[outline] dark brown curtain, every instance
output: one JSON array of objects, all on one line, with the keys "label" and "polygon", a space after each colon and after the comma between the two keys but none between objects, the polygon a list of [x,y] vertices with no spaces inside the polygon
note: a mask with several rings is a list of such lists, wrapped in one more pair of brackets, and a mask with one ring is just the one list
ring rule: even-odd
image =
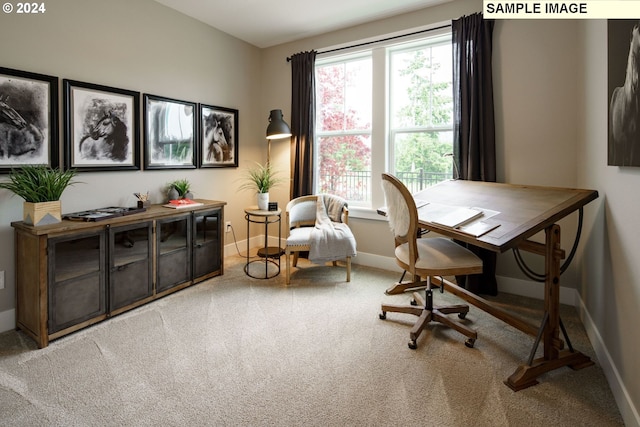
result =
[{"label": "dark brown curtain", "polygon": [[315,118],[315,76],[314,72],[316,51],[297,53],[291,56],[292,78],[291,127],[292,134],[291,141],[291,172],[292,182],[290,192],[291,199],[305,195],[313,194],[313,153]]},{"label": "dark brown curtain", "polygon": [[[468,16],[452,21],[454,113],[454,160],[458,165],[460,179],[495,182],[496,176],[495,131],[492,74],[492,36],[494,20],[484,20],[481,13]],[[483,259],[483,274],[456,278],[460,284],[473,293],[497,295],[497,284],[495,276],[497,254],[468,244],[469,248]]]}]

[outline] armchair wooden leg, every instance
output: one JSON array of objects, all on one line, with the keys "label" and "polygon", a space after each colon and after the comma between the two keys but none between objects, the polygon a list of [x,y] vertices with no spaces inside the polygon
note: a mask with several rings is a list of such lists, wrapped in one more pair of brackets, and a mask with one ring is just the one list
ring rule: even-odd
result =
[{"label": "armchair wooden leg", "polygon": [[290,283],[290,252],[288,248],[285,249],[286,267],[286,274],[285,272],[286,280],[286,285],[289,285]]},{"label": "armchair wooden leg", "polygon": [[347,267],[347,282],[350,282],[351,270],[351,257],[347,257],[346,259]]}]

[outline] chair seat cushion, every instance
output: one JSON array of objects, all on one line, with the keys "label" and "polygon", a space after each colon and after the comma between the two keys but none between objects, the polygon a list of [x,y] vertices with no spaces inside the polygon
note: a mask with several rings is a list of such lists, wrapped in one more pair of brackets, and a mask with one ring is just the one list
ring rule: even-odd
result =
[{"label": "chair seat cushion", "polygon": [[[417,275],[432,276],[462,275],[482,273],[482,260],[473,253],[467,249],[446,238],[436,237],[434,238],[423,238],[417,239],[418,255],[418,259],[416,262],[416,271]],[[399,262],[408,267],[410,265],[409,258],[409,246],[407,242],[396,247],[395,251],[395,255]]]},{"label": "chair seat cushion", "polygon": [[310,245],[310,238],[313,227],[301,227],[297,228],[290,229],[290,234],[287,240],[287,246],[306,246]]}]

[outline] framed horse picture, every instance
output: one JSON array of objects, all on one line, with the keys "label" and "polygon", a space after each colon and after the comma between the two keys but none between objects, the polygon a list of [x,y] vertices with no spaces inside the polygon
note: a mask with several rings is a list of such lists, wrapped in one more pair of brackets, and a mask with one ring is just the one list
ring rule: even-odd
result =
[{"label": "framed horse picture", "polygon": [[183,169],[196,168],[196,162],[197,152],[196,148],[197,128],[197,111],[195,103],[177,100],[153,95],[144,94],[144,133],[145,169]]},{"label": "framed horse picture", "polygon": [[203,168],[212,167],[238,167],[238,110],[233,109],[200,104],[199,109],[200,124],[199,153],[198,157],[199,161],[199,167]]},{"label": "framed horse picture", "polygon": [[58,132],[58,78],[51,76],[0,67],[0,173],[8,173],[12,168],[34,164],[45,164],[54,168],[58,167],[59,159]]},{"label": "framed horse picture", "polygon": [[640,20],[608,20],[608,101],[609,106],[608,161],[608,166],[625,166],[640,167],[640,115],[638,109],[640,102],[640,89],[637,82],[640,78]]},{"label": "framed horse picture", "polygon": [[140,170],[139,120],[140,104],[140,94],[137,92],[94,84],[75,81],[63,79],[64,93],[65,132],[65,167],[85,171]]}]

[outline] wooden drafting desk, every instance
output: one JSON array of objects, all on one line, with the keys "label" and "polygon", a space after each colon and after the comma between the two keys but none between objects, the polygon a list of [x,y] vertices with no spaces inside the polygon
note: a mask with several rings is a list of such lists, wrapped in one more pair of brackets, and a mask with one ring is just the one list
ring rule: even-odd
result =
[{"label": "wooden drafting desk", "polygon": [[[519,366],[504,383],[516,391],[537,384],[536,378],[540,375],[563,366],[580,369],[594,364],[589,357],[572,349],[568,341],[569,350],[564,350],[564,343],[559,334],[561,326],[559,314],[560,262],[566,255],[560,246],[560,227],[555,223],[598,197],[597,191],[575,189],[540,187],[459,180],[444,182],[426,189],[414,195],[419,200],[455,206],[487,208],[501,213],[486,220],[500,223],[499,227],[477,238],[450,228],[439,226],[428,221],[419,213],[419,224],[423,228],[497,252],[503,252],[515,248],[545,256],[545,314],[540,327],[534,326],[493,305],[488,301],[447,280],[443,280],[445,289],[523,332],[537,337],[527,364]],[[541,231],[545,231],[545,244],[540,244],[526,239]],[[533,360],[540,339],[543,343],[544,353],[543,357]],[[389,293],[397,293],[390,289]]]}]

